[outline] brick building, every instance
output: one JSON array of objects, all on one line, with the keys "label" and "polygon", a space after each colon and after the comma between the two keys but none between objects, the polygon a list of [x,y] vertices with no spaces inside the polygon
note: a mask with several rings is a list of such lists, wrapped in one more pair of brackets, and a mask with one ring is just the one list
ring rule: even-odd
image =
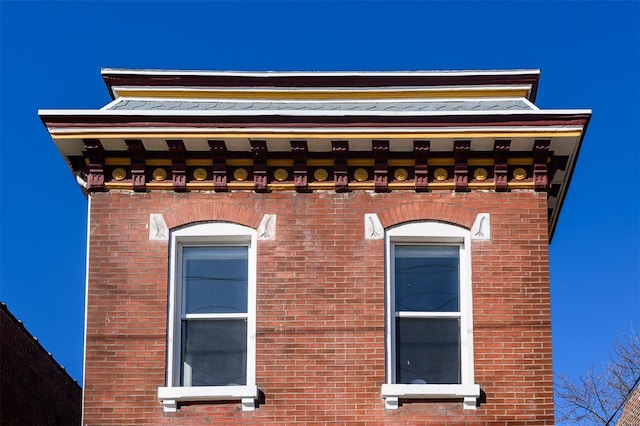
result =
[{"label": "brick building", "polygon": [[616,424],[618,426],[634,426],[640,424],[640,388],[636,388],[631,394],[625,404],[621,414]]},{"label": "brick building", "polygon": [[539,71],[334,73],[179,72],[106,69],[102,74],[113,100],[100,110],[40,110],[41,118],[89,199],[89,240],[84,403],[84,424],[375,424],[550,424],[554,421],[548,248],[591,113],[584,110],[540,110],[535,104]]},{"label": "brick building", "polygon": [[15,318],[4,303],[0,303],[0,426],[20,426],[31,425],[56,426],[79,425],[81,420],[82,391],[79,385],[55,360],[28,331],[21,322]]}]

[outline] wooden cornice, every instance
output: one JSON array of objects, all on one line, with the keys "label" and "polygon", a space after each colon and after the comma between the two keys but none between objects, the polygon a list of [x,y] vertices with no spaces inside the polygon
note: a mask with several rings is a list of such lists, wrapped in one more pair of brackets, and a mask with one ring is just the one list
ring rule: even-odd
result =
[{"label": "wooden cornice", "polygon": [[388,140],[371,140],[371,151],[351,151],[347,140],[332,141],[330,152],[309,152],[306,140],[291,140],[289,152],[269,152],[266,141],[252,139],[250,152],[228,151],[224,140],[208,140],[209,151],[188,151],[183,140],[166,140],[167,152],[146,152],[141,140],[126,140],[128,152],[106,152],[99,140],[85,139],[85,161],[73,161],[75,172],[87,176],[88,192],[129,189],[133,191],[168,190],[183,192],[194,189],[215,191],[248,190],[259,192],[290,189],[300,192],[327,189],[343,192],[354,190],[370,190],[378,192],[401,190],[423,191],[446,190],[461,192],[480,190],[508,191],[514,189],[528,189],[540,192],[549,192],[553,189],[550,183],[555,172],[567,169],[567,157],[549,152],[549,140],[536,140],[531,151],[510,151],[510,140],[495,140],[491,151],[472,151],[470,140],[456,140],[452,152],[430,152],[431,141],[425,140],[413,141],[414,151],[390,153]]},{"label": "wooden cornice", "polygon": [[188,128],[192,129],[214,127],[219,129],[232,128],[267,128],[271,127],[286,128],[319,128],[339,126],[346,129],[363,127],[370,128],[400,127],[409,129],[422,128],[444,128],[453,125],[464,127],[504,127],[533,126],[537,127],[560,126],[586,126],[590,118],[590,114],[532,113],[494,114],[489,112],[478,114],[422,115],[399,115],[395,116],[375,115],[319,115],[315,116],[309,115],[196,115],[137,115],[112,113],[103,115],[85,114],[81,110],[75,115],[41,115],[42,120],[53,134],[57,128],[71,129],[112,128],[134,128],[147,129],[151,127]]},{"label": "wooden cornice", "polygon": [[[542,110],[534,106],[540,73],[536,70],[484,71],[352,72],[226,72],[106,69],[101,72],[111,96],[119,100],[96,110],[40,110],[39,116],[85,192],[110,191],[253,191],[262,193],[291,190],[300,193],[316,191],[417,191],[535,191],[547,194],[551,236],[570,182],[591,115],[590,110]],[[449,110],[413,105],[413,101],[438,103],[445,98],[450,106],[457,99],[481,103],[479,109],[468,103]],[[272,105],[264,108],[211,108],[211,102],[264,103]],[[199,109],[168,109],[164,103],[184,99],[200,101]],[[329,107],[329,102],[354,102],[361,108]],[[496,110],[486,102],[517,99],[516,109],[497,101]],[[383,103],[404,105],[387,108]],[[134,100],[146,101],[134,108]],[[376,108],[367,107],[368,102],[376,102]]]}]

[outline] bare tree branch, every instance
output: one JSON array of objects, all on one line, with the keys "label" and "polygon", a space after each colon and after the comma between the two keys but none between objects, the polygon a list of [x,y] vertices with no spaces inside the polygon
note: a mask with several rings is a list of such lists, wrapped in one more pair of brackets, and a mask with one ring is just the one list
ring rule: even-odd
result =
[{"label": "bare tree branch", "polygon": [[623,406],[640,382],[640,338],[633,328],[628,335],[624,335],[617,343],[607,363],[603,364],[599,370],[589,369],[575,381],[570,380],[565,374],[556,375],[555,389],[556,397],[556,423],[561,424],[602,425],[608,426],[614,424],[619,417]]}]

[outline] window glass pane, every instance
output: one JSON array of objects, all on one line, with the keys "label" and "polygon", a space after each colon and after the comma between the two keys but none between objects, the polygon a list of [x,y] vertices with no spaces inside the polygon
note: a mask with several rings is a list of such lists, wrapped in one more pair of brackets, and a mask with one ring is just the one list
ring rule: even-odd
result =
[{"label": "window glass pane", "polygon": [[395,311],[451,312],[459,312],[459,248],[455,246],[409,245],[395,245]]},{"label": "window glass pane", "polygon": [[461,384],[460,349],[460,330],[459,319],[396,318],[396,383],[410,384],[414,383],[425,384]]},{"label": "window glass pane", "polygon": [[215,386],[246,385],[247,347],[247,329],[245,319],[240,320],[191,320],[183,321],[182,336],[182,361],[181,386]]},{"label": "window glass pane", "polygon": [[207,247],[184,247],[182,254],[182,281],[183,291],[182,295],[183,313],[247,313],[248,279],[248,246],[209,246]]}]

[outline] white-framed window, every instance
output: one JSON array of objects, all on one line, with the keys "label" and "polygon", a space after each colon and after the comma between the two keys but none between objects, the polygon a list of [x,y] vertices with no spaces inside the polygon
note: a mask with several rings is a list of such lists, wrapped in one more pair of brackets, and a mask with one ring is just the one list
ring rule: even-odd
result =
[{"label": "white-framed window", "polygon": [[386,259],[386,358],[387,362],[386,383],[381,386],[386,409],[397,409],[401,399],[464,399],[464,408],[474,409],[480,393],[479,385],[474,383],[473,360],[473,339],[470,231],[460,227],[438,222],[413,222],[394,227],[386,231],[385,239]]},{"label": "white-framed window", "polygon": [[256,230],[236,224],[217,222],[191,225],[172,232],[170,238],[169,289],[169,311],[167,351],[167,386],[159,388],[158,395],[166,412],[175,412],[180,401],[193,401],[240,400],[244,411],[254,410],[258,392],[255,382],[255,333],[256,255]]}]

